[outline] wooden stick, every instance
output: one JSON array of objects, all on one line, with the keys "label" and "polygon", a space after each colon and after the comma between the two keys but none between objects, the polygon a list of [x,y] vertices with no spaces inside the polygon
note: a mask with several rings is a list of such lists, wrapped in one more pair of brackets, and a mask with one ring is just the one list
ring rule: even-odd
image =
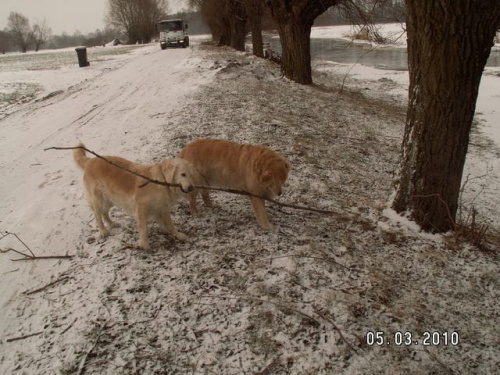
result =
[{"label": "wooden stick", "polygon": [[[204,295],[201,297],[214,298],[218,298],[223,299],[223,298],[240,300],[245,301],[259,302],[264,303],[268,303],[273,305],[280,309],[288,310],[297,314],[319,325],[321,325],[319,321],[314,317],[299,310],[281,303],[269,300],[265,300],[260,298],[254,297],[239,297],[208,295]],[[337,331],[340,337],[348,347],[350,349],[355,352],[357,351],[349,342],[345,337],[340,329],[333,321],[333,320],[327,317],[316,309],[314,309],[316,314],[321,318],[331,324],[335,331]]]},{"label": "wooden stick", "polygon": [[26,291],[22,293],[28,295],[34,294],[38,292],[42,291],[58,283],[66,280],[72,278],[68,276],[64,276],[44,286],[39,288],[32,291]]},{"label": "wooden stick", "polygon": [[43,331],[39,331],[41,332],[38,332],[26,335],[23,336],[6,339],[6,342],[12,342],[21,340],[29,338],[35,336],[43,334]]},{"label": "wooden stick", "polygon": [[[233,194],[249,196],[259,198],[263,200],[268,201],[279,206],[286,207],[294,209],[303,210],[324,214],[329,215],[333,215],[338,214],[338,212],[314,208],[298,205],[280,202],[276,200],[258,195],[245,191],[233,189],[219,188],[207,186],[194,186],[195,188],[200,189],[219,191],[225,192]],[[155,180],[125,168],[82,146],[76,146],[74,147],[51,147],[44,149],[44,151],[53,150],[67,150],[82,149],[91,154],[101,159],[118,168],[141,178],[147,181],[140,187],[146,186],[148,183],[152,183],[164,186],[175,187],[181,187],[180,184],[174,184]]]},{"label": "wooden stick", "polygon": [[[5,232],[5,236],[4,234],[0,239],[1,240],[6,237],[10,235],[14,236],[20,243],[24,245],[24,246],[31,254],[31,256],[35,257],[34,253],[31,250],[18,236],[17,234],[9,232]],[[16,252],[23,255],[27,257],[29,257],[29,255],[26,255],[13,249],[8,249],[7,251],[11,250],[12,251]]]},{"label": "wooden stick", "polygon": [[11,261],[15,262],[22,261],[31,261],[45,259],[71,259],[74,257],[70,255],[55,255],[53,256],[42,256],[28,257],[21,259],[12,259]]}]

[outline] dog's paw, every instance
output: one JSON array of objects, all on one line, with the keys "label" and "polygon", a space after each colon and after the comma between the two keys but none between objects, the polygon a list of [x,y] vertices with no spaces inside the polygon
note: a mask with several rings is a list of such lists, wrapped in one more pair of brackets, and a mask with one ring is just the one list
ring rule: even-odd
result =
[{"label": "dog's paw", "polygon": [[150,250],[150,246],[148,242],[140,242],[138,246],[140,248],[144,250]]},{"label": "dog's paw", "polygon": [[183,241],[187,241],[189,237],[186,234],[179,232],[175,233],[174,235],[178,240]]},{"label": "dog's paw", "polygon": [[262,223],[261,226],[262,229],[269,232],[273,231],[274,229],[273,225],[269,223]]},{"label": "dog's paw", "polygon": [[110,232],[109,230],[105,229],[106,230],[102,230],[98,231],[100,232],[100,239],[103,240],[107,238],[109,236]]}]

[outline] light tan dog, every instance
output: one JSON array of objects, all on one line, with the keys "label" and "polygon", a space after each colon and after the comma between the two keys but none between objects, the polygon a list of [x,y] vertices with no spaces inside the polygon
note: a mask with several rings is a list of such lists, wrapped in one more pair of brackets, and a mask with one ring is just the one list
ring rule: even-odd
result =
[{"label": "light tan dog", "polygon": [[158,223],[163,230],[181,240],[186,240],[188,236],[177,231],[173,225],[170,214],[170,209],[178,199],[180,189],[186,193],[194,190],[192,178],[193,168],[191,164],[182,159],[167,159],[152,165],[139,165],[125,159],[111,155],[105,158],[121,167],[155,180],[169,183],[180,184],[181,188],[171,187],[150,183],[142,187],[146,180],[125,171],[99,158],[88,158],[84,149],[74,149],[74,158],[79,167],[84,170],[84,182],[87,199],[94,213],[101,236],[106,237],[110,231],[104,226],[103,219],[111,227],[116,226],[109,216],[110,207],[117,206],[136,218],[139,234],[139,245],[145,249],[149,249],[147,221],[151,218]]},{"label": "light tan dog", "polygon": [[[286,181],[290,167],[289,163],[282,157],[267,147],[247,144],[241,144],[229,141],[207,139],[194,141],[189,144],[180,152],[179,156],[193,164],[209,186],[241,190],[266,198],[273,198],[282,193],[282,186]],[[264,199],[249,196],[258,222],[265,230],[272,230],[265,208]],[[197,215],[196,198],[198,189],[188,195],[189,196],[191,212]],[[213,206],[209,196],[208,190],[201,190],[202,198],[207,206]]]}]

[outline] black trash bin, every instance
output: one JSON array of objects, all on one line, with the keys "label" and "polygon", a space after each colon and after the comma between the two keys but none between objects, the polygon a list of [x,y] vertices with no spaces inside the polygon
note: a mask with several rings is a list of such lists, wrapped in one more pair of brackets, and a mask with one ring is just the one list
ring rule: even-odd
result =
[{"label": "black trash bin", "polygon": [[87,51],[86,47],[79,47],[75,49],[77,53],[79,65],[81,67],[85,67],[90,65],[90,64],[87,59]]}]

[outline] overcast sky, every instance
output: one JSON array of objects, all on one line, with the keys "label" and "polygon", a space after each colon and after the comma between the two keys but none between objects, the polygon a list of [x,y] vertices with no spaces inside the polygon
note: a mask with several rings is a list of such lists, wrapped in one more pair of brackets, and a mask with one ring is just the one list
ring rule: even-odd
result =
[{"label": "overcast sky", "polygon": [[[46,20],[54,35],[65,33],[72,34],[77,30],[84,34],[95,31],[97,29],[104,29],[104,15],[107,8],[108,0],[0,0],[0,31],[7,27],[7,19],[11,11],[22,13],[29,19],[32,25],[36,19]],[[174,13],[181,10],[186,7],[186,0],[167,0],[171,9]]]}]

